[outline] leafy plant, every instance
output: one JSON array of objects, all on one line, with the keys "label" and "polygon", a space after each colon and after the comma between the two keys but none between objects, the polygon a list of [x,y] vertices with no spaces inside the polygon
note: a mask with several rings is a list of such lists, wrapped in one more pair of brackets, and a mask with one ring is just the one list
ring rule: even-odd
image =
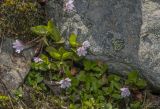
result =
[{"label": "leafy plant", "polygon": [[[44,90],[43,84],[43,80],[46,79],[52,80],[54,84],[50,84],[51,90],[58,89],[63,82],[67,80],[61,78],[66,78],[66,77],[71,79],[71,87],[61,90],[60,95],[67,98],[62,101],[67,102],[70,109],[118,109],[121,103],[125,98],[121,94],[121,87],[128,86],[131,92],[135,89],[142,89],[146,86],[146,82],[140,78],[137,72],[130,72],[127,79],[125,81],[119,76],[111,74],[108,74],[108,65],[100,61],[94,61],[82,58],[77,55],[77,48],[83,45],[77,42],[77,36],[73,33],[69,36],[69,40],[70,48],[65,48],[64,43],[59,31],[55,26],[52,21],[49,21],[47,26],[42,25],[30,28],[33,32],[41,37],[46,45],[43,53],[38,56],[44,61],[40,62],[32,62],[32,68],[33,72],[30,73],[27,78],[26,83],[31,86],[35,88],[39,87],[40,90]],[[140,102],[136,103],[131,99],[133,101],[125,103],[127,107],[127,105],[134,109],[138,108]],[[54,42],[50,42],[46,39],[51,38]],[[44,75],[41,75],[42,71]],[[36,73],[40,71],[41,73]],[[126,99],[130,99],[129,97]],[[52,92],[55,93],[55,91]]]},{"label": "leafy plant", "polygon": [[130,72],[128,75],[128,79],[126,80],[126,84],[130,84],[130,85],[140,88],[138,89],[142,89],[145,88],[147,84],[146,81],[140,78],[137,71],[132,71],[134,72]]},{"label": "leafy plant", "polygon": [[60,33],[53,22],[53,21],[50,20],[50,22],[49,20],[47,26],[43,25],[36,26],[31,28],[31,31],[40,36],[42,37],[44,38],[42,38],[44,42],[48,45],[48,41],[46,41],[48,36],[50,38],[57,43],[61,43],[59,42],[63,43],[64,39],[61,37]]},{"label": "leafy plant", "polygon": [[31,86],[36,89],[39,90],[46,90],[46,88],[44,84],[43,82],[42,84],[43,79],[42,75],[39,74],[41,73],[34,72],[30,72],[27,78],[26,83],[27,84],[30,86]]}]

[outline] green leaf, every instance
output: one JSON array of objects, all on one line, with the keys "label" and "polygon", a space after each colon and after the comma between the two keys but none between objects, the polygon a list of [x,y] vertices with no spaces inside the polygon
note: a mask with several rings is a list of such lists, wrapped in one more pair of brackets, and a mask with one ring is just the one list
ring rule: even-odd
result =
[{"label": "green leaf", "polygon": [[43,78],[44,77],[38,76],[36,82],[38,83],[42,82]]},{"label": "green leaf", "polygon": [[38,25],[40,26],[31,27],[31,31],[37,34],[37,35],[41,35],[44,36],[45,34],[45,37],[48,33],[47,27],[43,25]]},{"label": "green leaf", "polygon": [[72,33],[69,38],[69,42],[72,47],[78,47],[79,45],[79,43],[77,43],[77,36],[73,33]]},{"label": "green leaf", "polygon": [[75,78],[72,78],[72,86],[76,87],[79,86],[79,80]]},{"label": "green leaf", "polygon": [[84,60],[83,63],[86,71],[92,70],[96,71],[94,70],[98,70],[94,68],[98,65],[97,64],[95,61],[88,60]]},{"label": "green leaf", "polygon": [[103,90],[106,95],[108,95],[112,94],[113,90],[113,88],[111,87],[106,87],[108,88],[104,88]]},{"label": "green leaf", "polygon": [[141,109],[141,103],[138,101],[134,101],[134,102],[130,104],[131,109]]},{"label": "green leaf", "polygon": [[116,75],[110,75],[108,76],[108,80],[109,82],[114,81],[118,81],[116,82],[120,81],[120,77]]},{"label": "green leaf", "polygon": [[72,52],[65,52],[62,56],[62,58],[63,60],[70,59],[72,58],[73,54]]},{"label": "green leaf", "polygon": [[146,81],[142,79],[138,79],[140,80],[137,80],[136,84],[138,87],[138,88],[142,89],[146,87],[147,85]]},{"label": "green leaf", "polygon": [[54,21],[49,20],[51,21],[48,21],[48,26],[47,24],[48,31],[50,35],[50,36],[54,41],[59,42],[61,40],[61,36],[60,33],[53,22]]},{"label": "green leaf", "polygon": [[52,58],[59,60],[61,60],[61,55],[55,48],[51,47],[47,47],[46,50],[50,55]]},{"label": "green leaf", "polygon": [[119,90],[121,86],[121,84],[120,83],[115,81],[111,81],[111,85],[115,88]]},{"label": "green leaf", "polygon": [[106,105],[106,109],[113,109],[112,104],[111,103],[107,103]]},{"label": "green leaf", "polygon": [[86,79],[86,75],[84,73],[86,72],[83,71],[82,70],[78,76],[78,79],[81,81],[85,81]]},{"label": "green leaf", "polygon": [[134,82],[135,84],[138,78],[138,72],[136,71],[132,71],[134,72],[130,72],[128,75],[128,81],[130,82]]},{"label": "green leaf", "polygon": [[92,79],[91,82],[91,89],[94,89],[92,90],[96,92],[100,87],[100,84],[98,80],[94,77],[90,78]]},{"label": "green leaf", "polygon": [[68,52],[62,47],[60,47],[59,50],[59,54],[62,55],[66,52]]},{"label": "green leaf", "polygon": [[46,55],[42,54],[41,53],[40,57],[43,61],[44,63],[48,64],[49,62],[48,57]]},{"label": "green leaf", "polygon": [[48,65],[48,69],[55,70],[59,69],[58,68],[56,64],[57,63],[49,63]]},{"label": "green leaf", "polygon": [[62,37],[60,41],[54,42],[56,44],[64,44],[65,40],[63,37]]},{"label": "green leaf", "polygon": [[120,94],[113,93],[111,96],[116,99],[117,99],[117,100],[122,98]]}]

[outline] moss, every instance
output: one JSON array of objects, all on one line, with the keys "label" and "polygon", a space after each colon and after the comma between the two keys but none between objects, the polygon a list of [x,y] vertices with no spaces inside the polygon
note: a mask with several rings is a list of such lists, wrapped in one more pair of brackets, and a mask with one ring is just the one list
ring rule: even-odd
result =
[{"label": "moss", "polygon": [[0,36],[17,37],[21,36],[21,38],[22,38],[26,37],[31,36],[30,29],[31,26],[39,25],[40,22],[44,20],[44,17],[42,15],[42,9],[41,11],[36,1],[32,0],[33,1],[29,0],[4,0],[0,5]]}]

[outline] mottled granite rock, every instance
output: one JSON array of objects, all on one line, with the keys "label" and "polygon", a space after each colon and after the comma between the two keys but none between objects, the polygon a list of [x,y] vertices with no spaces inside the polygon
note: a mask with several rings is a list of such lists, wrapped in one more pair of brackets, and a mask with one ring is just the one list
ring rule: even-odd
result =
[{"label": "mottled granite rock", "polygon": [[31,59],[34,54],[32,50],[25,50],[22,54],[18,54],[14,53],[12,46],[12,44],[14,40],[8,38],[4,38],[6,39],[1,40],[1,45],[0,60],[0,92],[3,93],[9,93],[13,90],[19,87],[23,82],[25,77],[28,73],[30,69],[30,67]]},{"label": "mottled granite rock", "polygon": [[155,90],[160,90],[160,1],[158,0],[146,0],[144,1],[143,2],[142,8],[143,16],[143,23],[141,31],[141,35],[139,49],[138,54],[139,52],[139,58],[140,62],[139,65],[143,71],[142,73],[145,78],[149,81]]},{"label": "mottled granite rock", "polygon": [[135,69],[141,70],[140,72],[149,82],[154,88],[160,90],[160,61],[159,63],[160,55],[160,46],[159,42],[160,32],[160,0],[75,0],[74,5],[75,3],[75,8],[74,12],[70,13],[65,13],[62,6],[63,4],[63,0],[50,0],[46,6],[46,10],[49,18],[53,18],[57,25],[66,39],[71,32],[78,34],[79,41],[82,42],[85,40],[89,40],[91,43],[91,47],[90,49],[94,56],[92,55],[88,56],[88,58],[105,60],[110,66],[110,70],[115,72],[119,71],[121,75],[126,75],[128,71]]}]

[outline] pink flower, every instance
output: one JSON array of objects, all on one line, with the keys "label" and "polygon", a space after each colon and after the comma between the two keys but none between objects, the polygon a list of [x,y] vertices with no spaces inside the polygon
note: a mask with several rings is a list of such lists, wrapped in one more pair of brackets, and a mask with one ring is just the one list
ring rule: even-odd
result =
[{"label": "pink flower", "polygon": [[35,63],[43,62],[43,60],[42,59],[38,57],[34,57],[33,59]]},{"label": "pink flower", "polygon": [[80,56],[85,56],[87,54],[86,47],[85,49],[82,45],[82,47],[79,47],[77,50],[77,54]]},{"label": "pink flower", "polygon": [[25,46],[23,45],[21,41],[17,40],[13,43],[13,46],[12,46],[15,50],[15,52],[19,53],[23,50]]},{"label": "pink flower", "polygon": [[71,79],[69,78],[67,78],[62,80],[58,83],[62,86],[59,86],[64,89],[67,88],[69,88],[71,85]]},{"label": "pink flower", "polygon": [[64,11],[69,12],[73,11],[74,7],[75,7],[73,3],[75,1],[73,0],[65,0],[64,5]]},{"label": "pink flower", "polygon": [[121,91],[121,96],[125,98],[126,97],[130,96],[131,93],[130,92],[128,88],[122,88],[120,89]]},{"label": "pink flower", "polygon": [[82,45],[85,49],[89,48],[90,46],[90,42],[88,41],[84,41]]}]

